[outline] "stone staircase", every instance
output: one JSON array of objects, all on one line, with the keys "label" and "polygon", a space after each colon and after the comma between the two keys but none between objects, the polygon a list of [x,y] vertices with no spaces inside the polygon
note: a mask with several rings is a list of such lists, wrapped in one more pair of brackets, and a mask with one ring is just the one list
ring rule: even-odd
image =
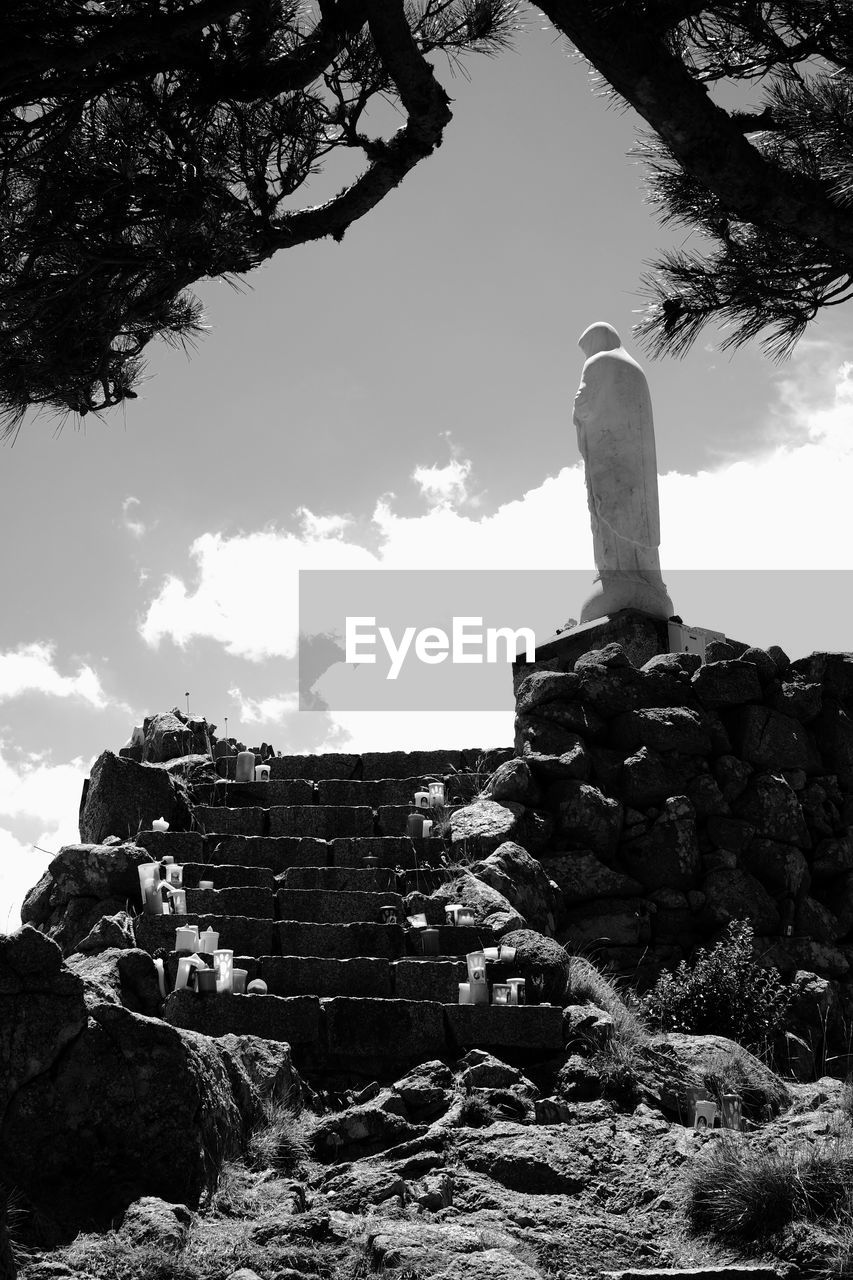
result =
[{"label": "stone staircase", "polygon": [[[300,1070],[340,1079],[391,1075],[416,1062],[457,1056],[472,1048],[487,1048],[522,1064],[549,1057],[563,1048],[562,1010],[549,1006],[505,1007],[458,1005],[458,984],[467,979],[466,954],[494,942],[484,929],[446,926],[443,906],[427,896],[446,879],[441,838],[415,839],[404,835],[415,792],[477,752],[392,753],[274,757],[271,782],[242,784],[228,779],[196,785],[192,794],[197,831],[140,833],[137,839],[156,859],[170,853],[183,868],[187,916],[140,916],[136,923],[137,945],[164,958],[167,990],[164,1018],[175,1025],[209,1035],[248,1034],[289,1042]],[[234,951],[234,964],[267,983],[267,994],[199,995],[192,990],[173,991],[178,959],[174,949],[175,929],[184,922],[217,931],[220,945]],[[382,906],[394,905],[399,919],[420,912],[439,930],[439,955],[423,955],[421,933],[400,924],[380,923]],[[489,977],[500,982],[513,972],[492,964]],[[215,889],[199,889],[199,881],[212,879]],[[370,854],[377,865],[363,865]]]}]

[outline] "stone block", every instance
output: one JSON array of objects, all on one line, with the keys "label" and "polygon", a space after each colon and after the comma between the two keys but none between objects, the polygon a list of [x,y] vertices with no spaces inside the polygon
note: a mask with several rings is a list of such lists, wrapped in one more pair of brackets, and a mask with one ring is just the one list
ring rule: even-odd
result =
[{"label": "stone block", "polygon": [[419,1061],[445,1056],[447,1049],[443,1008],[440,1003],[417,1000],[353,998],[338,997],[324,1003],[327,1042],[330,1055],[342,1059],[373,1059]]},{"label": "stone block", "polygon": [[142,830],[132,839],[135,844],[148,850],[154,860],[170,855],[179,863],[202,860],[204,855],[204,837],[201,832],[162,832],[150,830]]},{"label": "stone block", "polygon": [[479,757],[483,754],[481,748],[474,747],[466,749],[440,749],[425,751],[366,752],[362,755],[364,780],[378,780],[427,776],[439,779],[454,770],[477,770]]},{"label": "stone block", "polygon": [[283,955],[325,956],[334,958],[373,957],[398,958],[403,954],[405,945],[403,927],[366,922],[339,924],[296,921],[279,921],[273,927],[278,945],[255,954],[270,954],[274,951]]},{"label": "stone block", "polygon": [[313,755],[287,755],[269,759],[272,780],[287,779],[307,779],[315,781],[326,779],[348,779],[360,776],[362,764],[361,756],[355,754],[337,753],[325,753]]},{"label": "stone block", "polygon": [[253,1035],[266,1039],[284,1041],[292,1045],[318,1045],[321,1031],[321,1008],[319,999],[311,996],[281,997],[273,995],[243,995],[217,994],[201,995],[185,990],[168,995],[164,1010],[164,1020],[170,1024],[210,1036],[239,1035]]},{"label": "stone block", "polygon": [[340,959],[323,956],[275,956],[262,958],[259,963],[259,976],[268,983],[269,993],[283,996],[312,995],[319,997],[349,996],[390,998],[393,993],[391,962],[387,959],[358,957]]},{"label": "stone block", "polygon": [[350,780],[329,780],[318,782],[316,800],[320,805],[344,805],[377,807],[381,805],[406,805],[412,808],[415,791],[426,789],[426,778],[421,775],[408,778],[379,779],[366,781]]},{"label": "stone block", "polygon": [[368,807],[349,808],[341,806],[303,805],[275,807],[269,810],[269,834],[273,836],[301,836],[323,839],[346,837],[371,836],[374,830],[372,810]]},{"label": "stone block", "polygon": [[633,751],[644,746],[654,751],[704,755],[710,753],[712,746],[710,732],[701,714],[686,707],[675,706],[637,709],[618,715],[611,725],[612,744],[620,749]]},{"label": "stone block", "polygon": [[396,907],[399,923],[403,918],[403,898],[395,892],[327,891],[322,889],[296,890],[286,888],[277,890],[278,917],[282,921],[311,921],[334,924],[358,921],[371,922],[381,922],[381,907],[387,904]]},{"label": "stone block", "polygon": [[341,891],[398,892],[396,871],[389,867],[366,868],[358,867],[322,867],[295,867],[285,870],[279,878],[279,887],[290,890],[321,890],[325,892]]},{"label": "stone block", "polygon": [[235,915],[270,920],[275,918],[273,891],[269,889],[250,886],[215,888],[209,891],[196,888],[187,888],[187,908],[190,913],[222,916]]},{"label": "stone block", "polygon": [[486,1006],[446,1004],[444,1010],[449,1039],[458,1050],[476,1047],[542,1051],[560,1051],[563,1047],[563,1020],[561,1007],[547,1005],[507,1007],[490,1005]]},{"label": "stone block", "polygon": [[[439,929],[439,956],[463,956],[481,949],[485,946],[495,945],[495,940],[490,929],[466,926],[441,925]],[[423,938],[419,929],[409,929],[406,935],[407,952],[413,956],[422,955]]]},{"label": "stone block", "polygon": [[206,857],[211,866],[222,864],[235,864],[266,867],[278,874],[291,867],[314,866],[324,867],[328,865],[331,855],[331,848],[328,842],[308,837],[263,837],[225,836],[220,839],[211,836],[206,846]]},{"label": "stone block", "polygon": [[196,802],[214,806],[235,807],[258,807],[266,809],[276,806],[313,804],[315,800],[313,784],[309,780],[298,779],[294,780],[276,780],[265,783],[259,782],[244,783],[222,780],[215,782],[198,784],[191,789]]},{"label": "stone block", "polygon": [[209,835],[237,835],[258,837],[268,834],[266,827],[267,819],[266,811],[259,807],[249,807],[231,808],[203,805],[194,806],[194,817],[198,826]]},{"label": "stone block", "polygon": [[765,706],[751,705],[732,713],[729,726],[736,754],[756,768],[773,772],[802,769],[806,774],[820,774],[824,769],[812,734],[797,720]]},{"label": "stone block", "polygon": [[176,928],[183,924],[197,924],[201,933],[209,927],[219,934],[220,945],[238,954],[261,956],[272,954],[276,926],[272,920],[262,920],[239,916],[189,915],[183,916],[139,916],[135,922],[136,946],[153,953],[161,947],[171,952],[174,948]]},{"label": "stone block", "polygon": [[276,887],[275,875],[271,868],[265,866],[219,863],[215,865],[199,862],[183,863],[183,886],[188,889],[196,889],[201,880],[212,880],[216,890],[237,887],[252,886],[274,891]]},{"label": "stone block", "polygon": [[376,811],[377,815],[377,829],[380,834],[386,836],[406,836],[408,816],[415,811],[413,803],[403,804],[384,804],[379,806]]},{"label": "stone block", "polygon": [[467,964],[462,960],[437,959],[429,957],[398,960],[392,964],[393,986],[394,995],[399,999],[412,1000],[432,1000],[442,1004],[458,1002],[458,984],[467,981]]},{"label": "stone block", "polygon": [[333,865],[359,867],[366,856],[378,857],[380,866],[415,870],[419,867],[437,865],[444,853],[444,842],[438,837],[416,840],[406,837],[383,837],[378,836],[350,839],[334,839],[331,843],[331,857]]}]

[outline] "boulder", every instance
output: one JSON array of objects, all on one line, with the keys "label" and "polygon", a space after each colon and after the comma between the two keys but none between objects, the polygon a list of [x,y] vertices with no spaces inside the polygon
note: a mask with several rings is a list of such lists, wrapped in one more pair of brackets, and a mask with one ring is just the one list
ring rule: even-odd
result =
[{"label": "boulder", "polygon": [[574,674],[549,671],[535,671],[523,679],[516,692],[515,706],[517,715],[521,716],[528,715],[545,703],[572,703],[577,700],[580,688],[580,677]]},{"label": "boulder", "polygon": [[488,799],[477,799],[471,803],[453,811],[449,819],[449,828],[452,846],[456,849],[464,845],[469,854],[487,856],[505,841],[523,837],[525,828],[524,819],[525,809],[516,803],[501,803]]},{"label": "boulder", "polygon": [[791,1104],[791,1095],[783,1081],[753,1054],[729,1038],[719,1035],[694,1035],[673,1032],[654,1036],[649,1044],[653,1057],[662,1071],[662,1102],[669,1110],[678,1111],[686,1084],[708,1087],[713,1091],[721,1090],[738,1092],[750,1114],[759,1116],[767,1106],[774,1116]]},{"label": "boulder", "polygon": [[844,707],[833,701],[827,700],[821,713],[812,724],[820,752],[828,771],[836,775],[842,788],[848,791],[853,790],[853,717]]},{"label": "boulder", "polygon": [[664,755],[647,747],[642,747],[624,760],[621,793],[625,803],[639,809],[646,809],[672,796],[684,794],[704,763],[699,757],[673,752]]},{"label": "boulder", "polygon": [[567,907],[594,899],[635,897],[642,894],[642,887],[638,881],[603,864],[592,853],[581,851],[556,854],[543,859],[543,866],[547,875],[557,884]]},{"label": "boulder", "polygon": [[129,898],[136,905],[140,905],[140,891],[137,867],[151,861],[151,855],[143,848],[129,842],[114,844],[79,844],[64,846],[49,864],[48,871],[54,882],[54,902],[66,902],[73,897],[86,897],[100,900],[110,898]]},{"label": "boulder", "polygon": [[590,650],[578,657],[574,666],[575,673],[580,674],[590,670],[601,668],[611,671],[622,670],[633,670],[632,664],[622,645],[617,642],[611,642],[600,648]]},{"label": "boulder", "polygon": [[777,934],[780,926],[779,912],[775,902],[763,886],[754,876],[737,868],[719,867],[709,872],[701,884],[701,890],[707,898],[701,914],[710,929],[720,929],[733,920],[749,919],[752,923],[756,934]]},{"label": "boulder", "polygon": [[472,874],[502,895],[506,902],[520,914],[530,927],[547,934],[553,934],[555,926],[555,914],[558,905],[557,897],[549,879],[540,862],[530,856],[522,846],[511,841],[506,841],[484,860],[470,867]]},{"label": "boulder", "polygon": [[807,849],[811,848],[811,840],[796,793],[782,777],[766,773],[754,774],[743,793],[732,805],[733,815],[752,823],[758,836]]},{"label": "boulder", "polygon": [[646,831],[638,837],[624,840],[620,849],[621,858],[627,872],[647,888],[688,888],[694,883],[701,866],[694,811],[686,797],[676,796],[666,801],[660,814]]},{"label": "boulder", "polygon": [[700,666],[702,661],[700,655],[686,652],[671,652],[673,653],[658,654],[649,659],[641,668],[642,672],[662,671],[675,676],[687,683],[695,672]]},{"label": "boulder", "polygon": [[743,794],[754,771],[752,767],[739,760],[736,756],[729,754],[723,754],[716,759],[713,766],[713,772],[725,800],[731,804]]},{"label": "boulder", "polygon": [[701,665],[692,678],[692,691],[704,706],[716,708],[726,706],[733,706],[761,700],[762,690],[755,665],[735,659]]},{"label": "boulder", "polygon": [[753,665],[763,686],[771,683],[776,679],[778,673],[777,662],[766,650],[756,646],[750,646],[741,652],[739,660]]},{"label": "boulder", "polygon": [[506,934],[501,940],[502,944],[516,948],[516,956],[512,967],[514,975],[525,978],[528,1002],[533,1004],[544,1003],[562,1005],[568,989],[570,958],[565,949],[554,940],[528,929],[520,929]]},{"label": "boulder", "polygon": [[586,779],[589,775],[591,763],[590,756],[582,739],[573,734],[571,745],[565,748],[561,754],[547,754],[532,748],[530,741],[523,744],[524,761],[529,767],[536,782],[542,787],[553,781],[564,778]]},{"label": "boulder", "polygon": [[553,783],[548,791],[547,798],[555,817],[556,834],[571,848],[591,850],[606,859],[614,854],[621,834],[623,819],[622,805],[616,800],[606,796],[597,788],[588,783],[572,780]]},{"label": "boulder", "polygon": [[392,1091],[402,1099],[407,1115],[416,1120],[431,1119],[447,1110],[452,1099],[453,1075],[449,1068],[439,1060],[431,1060],[414,1068],[394,1084]]},{"label": "boulder", "polygon": [[317,1157],[323,1160],[374,1154],[386,1148],[396,1146],[416,1136],[421,1131],[406,1120],[406,1109],[400,1098],[396,1099],[397,1107],[389,1107],[387,1101],[381,1096],[375,1100],[348,1108],[345,1112],[325,1117],[314,1126],[311,1136],[312,1147]]},{"label": "boulder", "polygon": [[775,711],[807,725],[819,715],[822,707],[823,697],[821,684],[796,680],[782,682],[781,686],[771,697],[770,704]]},{"label": "boulder", "polygon": [[105,1002],[118,1004],[144,1016],[159,1017],[162,1012],[162,1000],[157,973],[153,959],[147,952],[134,948],[130,950],[110,949],[93,954],[75,953],[67,959],[68,968],[84,980],[87,1007]]},{"label": "boulder", "polygon": [[266,1100],[283,1101],[296,1110],[303,1096],[302,1082],[293,1064],[290,1045],[285,1042],[265,1039],[256,1036],[227,1034],[217,1038],[242,1114],[251,1114]]},{"label": "boulder", "polygon": [[643,746],[662,752],[676,752],[693,755],[709,755],[712,748],[710,731],[701,714],[686,707],[675,706],[645,708],[627,712],[617,717],[611,725],[611,739],[614,745],[628,751],[634,751]]},{"label": "boulder", "polygon": [[170,712],[158,713],[145,718],[143,726],[144,738],[143,761],[149,763],[164,763],[178,758],[196,754],[209,757],[211,750],[209,729],[205,720],[189,719],[176,709]]},{"label": "boulder", "polygon": [[502,894],[476,875],[468,871],[464,871],[431,893],[429,900],[441,904],[460,903],[475,914],[477,924],[489,927],[493,918],[500,917],[498,934],[505,932],[508,920],[511,928],[524,928],[525,921]]},{"label": "boulder", "polygon": [[164,817],[174,830],[189,830],[191,825],[191,811],[185,788],[163,768],[149,764],[139,764],[105,750],[92,767],[90,778],[84,784],[79,820],[81,841],[99,843],[112,834],[122,839],[131,838],[141,829],[150,828],[155,818]]},{"label": "boulder", "polygon": [[516,717],[515,726],[515,748],[518,755],[526,758],[529,753],[560,756],[564,754],[582,760],[579,750],[583,743],[603,736],[603,720],[596,723],[593,719],[595,713],[584,709],[580,704],[549,704],[537,710],[537,715]]},{"label": "boulder", "polygon": [[730,811],[728,802],[726,801],[718,784],[710,773],[702,773],[689,782],[686,788],[687,797],[693,807],[697,820],[701,822],[713,817],[727,815]]},{"label": "boulder", "polygon": [[776,771],[801,769],[807,774],[822,773],[822,762],[812,735],[799,721],[767,706],[750,705],[733,712],[729,722],[732,739],[737,755],[760,770]]},{"label": "boulder", "polygon": [[842,927],[837,916],[832,913],[827,907],[811,897],[805,897],[797,906],[794,928],[798,936],[811,938],[822,943],[835,943],[842,935]]},{"label": "boulder", "polygon": [[843,701],[853,701],[853,656],[848,653],[831,653],[815,652],[809,656],[793,662],[790,667],[790,671],[795,677],[820,683],[825,693],[831,697]]},{"label": "boulder", "polygon": [[813,882],[822,884],[831,881],[853,868],[853,836],[848,835],[843,837],[824,839],[816,847],[810,866]]},{"label": "boulder", "polygon": [[481,794],[482,798],[501,802],[512,801],[522,805],[535,805],[539,797],[539,788],[535,782],[528,763],[520,758],[515,758],[500,765],[487,781]]},{"label": "boulder", "polygon": [[170,1204],[158,1197],[146,1196],[130,1205],[123,1216],[120,1229],[122,1238],[137,1246],[155,1246],[159,1249],[175,1251],[182,1247],[193,1218],[192,1213],[183,1204]]},{"label": "boulder", "polygon": [[737,656],[734,646],[723,640],[712,640],[706,644],[704,659],[705,664],[710,665],[719,662],[732,660]]},{"label": "boulder", "polygon": [[133,921],[127,912],[123,911],[109,916],[102,916],[85,937],[76,944],[75,951],[82,953],[95,954],[110,949],[126,949],[135,947],[135,939]]},{"label": "boulder", "polygon": [[642,705],[645,675],[632,667],[614,668],[591,662],[581,671],[581,702],[606,720],[632,711]]},{"label": "boulder", "polygon": [[813,835],[819,838],[845,834],[844,825],[841,820],[841,811],[844,801],[836,778],[823,776],[809,781],[797,795],[808,828]]},{"label": "boulder", "polygon": [[795,897],[808,889],[810,882],[808,863],[800,850],[794,846],[782,844],[776,841],[757,838],[752,840],[739,856],[743,868],[762,882],[774,896]]},{"label": "boulder", "polygon": [[632,899],[607,899],[589,901],[567,911],[560,934],[561,939],[575,952],[603,944],[616,947],[633,947],[647,944],[651,939],[651,928],[648,905],[642,898]]}]

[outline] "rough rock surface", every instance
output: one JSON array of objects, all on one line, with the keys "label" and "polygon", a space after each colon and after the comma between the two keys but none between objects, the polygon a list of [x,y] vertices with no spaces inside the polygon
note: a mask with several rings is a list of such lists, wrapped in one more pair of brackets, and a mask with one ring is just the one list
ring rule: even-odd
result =
[{"label": "rough rock surface", "polygon": [[517,843],[508,841],[503,843],[488,858],[471,866],[471,873],[501,894],[512,908],[516,909],[530,927],[546,934],[554,934],[558,897],[542,865]]},{"label": "rough rock surface", "polygon": [[567,952],[559,943],[532,931],[523,929],[507,933],[501,940],[503,945],[516,947],[516,955],[513,967],[515,973],[526,980],[529,1003],[541,1003],[562,1004],[568,987],[570,960]]},{"label": "rough rock surface", "polygon": [[183,785],[160,766],[148,764],[140,764],[105,750],[92,767],[90,777],[84,787],[79,820],[81,840],[94,843],[102,842],[108,835],[130,840],[142,828],[149,829],[155,819],[163,816],[174,830],[188,830],[190,825],[190,808]]}]

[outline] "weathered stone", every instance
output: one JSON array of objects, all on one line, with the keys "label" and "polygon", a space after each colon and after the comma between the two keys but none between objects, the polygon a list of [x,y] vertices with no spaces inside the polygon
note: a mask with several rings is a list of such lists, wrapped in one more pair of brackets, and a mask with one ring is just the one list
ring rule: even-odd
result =
[{"label": "weathered stone", "polygon": [[517,690],[515,700],[516,714],[520,716],[531,714],[539,706],[549,703],[572,703],[577,700],[580,688],[580,677],[572,673],[545,671],[534,671],[523,679]]},{"label": "weathered stone", "polygon": [[853,717],[844,707],[833,701],[827,700],[821,713],[812,724],[821,754],[830,771],[837,776],[840,784],[847,791],[853,790]]},{"label": "weathered stone", "polygon": [[590,756],[583,742],[579,737],[575,737],[573,744],[570,749],[564,750],[560,755],[550,755],[533,749],[528,741],[523,744],[524,761],[529,767],[534,777],[540,786],[545,786],[552,781],[564,778],[572,778],[584,780],[588,777],[590,769]]},{"label": "weathered stone", "polygon": [[471,866],[472,874],[502,895],[510,907],[515,909],[530,927],[545,933],[553,933],[555,925],[556,896],[541,863],[530,856],[522,846],[507,840],[483,861]]},{"label": "weathered stone", "polygon": [[739,869],[722,867],[707,874],[700,887],[706,898],[703,914],[710,928],[721,928],[733,920],[750,919],[757,934],[776,934],[779,929],[779,913],[774,901],[760,882],[752,875]]},{"label": "weathered stone", "polygon": [[524,826],[524,808],[514,803],[505,804],[490,800],[478,800],[452,812],[448,821],[452,846],[465,846],[470,853],[486,856],[507,840],[523,838]]},{"label": "weathered stone", "polygon": [[600,664],[592,662],[581,671],[581,697],[584,704],[606,719],[630,712],[643,704],[644,674],[630,666],[623,668],[609,668]]},{"label": "weathered stone", "polygon": [[167,831],[141,830],[134,839],[134,844],[148,851],[151,861],[161,860],[165,856],[170,855],[180,864],[203,861],[205,836],[199,831]]},{"label": "weathered stone", "polygon": [[[695,1035],[673,1032],[652,1037],[651,1048],[659,1056],[657,1060],[663,1069],[664,1103],[669,1109],[678,1110],[677,1099],[683,1098],[684,1083],[702,1084],[707,1080],[725,1080],[726,1085],[748,1100],[750,1112],[760,1115],[764,1107],[769,1107],[774,1116],[791,1104],[791,1096],[785,1083],[755,1056],[740,1045],[722,1035]],[[668,1071],[666,1063],[672,1063]]]},{"label": "weathered stone", "polygon": [[804,724],[810,723],[820,714],[823,697],[821,684],[796,680],[794,681],[784,681],[779,689],[772,694],[770,701],[774,710],[798,721]]},{"label": "weathered stone", "polygon": [[566,905],[570,906],[595,899],[635,897],[642,894],[642,887],[638,881],[601,863],[592,853],[577,851],[547,857],[542,860],[545,871],[558,885]]},{"label": "weathered stone", "polygon": [[524,805],[535,805],[539,797],[539,789],[535,782],[529,766],[525,760],[515,758],[502,764],[486,782],[481,795],[485,798],[500,802],[511,801]]},{"label": "weathered stone", "polygon": [[[355,754],[327,752],[329,753],[286,755],[275,757],[268,761],[271,771],[271,779],[350,779],[362,776],[363,765],[362,756]],[[375,776],[389,776],[380,774]]]},{"label": "weathered stone", "polygon": [[754,666],[763,685],[770,683],[777,677],[777,664],[773,657],[765,650],[756,646],[750,646],[740,654],[740,660],[749,663]]},{"label": "weathered stone", "polygon": [[704,660],[705,664],[709,665],[723,661],[729,661],[736,658],[736,651],[734,647],[726,641],[712,640],[706,646]]},{"label": "weathered stone", "polygon": [[[443,1004],[457,1001],[459,984],[467,981],[467,964],[462,960],[428,957],[413,957],[392,962],[393,995],[398,999],[411,1000],[431,1000]],[[364,995],[377,993],[366,989],[358,993]]]},{"label": "weathered stone", "polygon": [[[584,741],[595,736],[585,724],[589,717],[577,703],[577,710],[573,710],[570,704],[550,704],[540,709],[542,714],[517,717],[515,723],[515,747],[518,754],[525,759],[530,755],[559,756],[566,755],[579,761],[584,759],[581,749]],[[553,713],[546,717],[545,712]],[[603,728],[597,736],[601,736]]]},{"label": "weathered stone", "polygon": [[819,942],[834,943],[842,936],[842,927],[838,918],[825,906],[811,897],[805,897],[797,906],[794,929],[797,935],[812,938]]},{"label": "weathered stone", "polygon": [[633,839],[623,841],[620,854],[626,870],[648,888],[685,888],[693,884],[700,869],[700,856],[693,808],[684,796],[676,796],[666,801],[662,812],[645,833]]},{"label": "weathered stone", "polygon": [[614,853],[621,833],[623,817],[622,806],[618,801],[606,796],[597,788],[589,784],[572,780],[566,780],[552,785],[548,793],[548,801],[554,812],[557,835],[562,838],[569,847],[590,850],[606,858]]},{"label": "weathered stone", "polygon": [[80,844],[64,846],[49,864],[48,871],[55,884],[54,902],[66,902],[73,897],[88,897],[98,899],[129,897],[135,904],[140,904],[140,891],[137,867],[151,861],[150,855],[143,849],[133,843],[114,844]]},{"label": "weathered stone", "polygon": [[829,978],[843,981],[848,978],[851,968],[848,950],[807,937],[763,938],[756,936],[756,947],[763,965],[777,967],[787,982],[799,968],[817,972]]},{"label": "weathered stone", "polygon": [[86,985],[86,1001],[88,1006],[106,1001],[124,1006],[133,1012],[152,1017],[159,1017],[162,1010],[162,1002],[157,973],[151,955],[136,948],[130,950],[110,949],[94,954],[73,954],[67,961],[68,968],[82,978]]},{"label": "weathered stone", "polygon": [[180,1248],[185,1240],[193,1215],[184,1204],[170,1204],[159,1197],[145,1196],[130,1205],[123,1216],[120,1229],[122,1238],[138,1246],[145,1246],[174,1251]]},{"label": "weathered stone", "polygon": [[569,910],[566,914],[560,937],[573,951],[581,951],[591,946],[604,943],[614,946],[636,946],[651,940],[651,931],[648,905],[642,898],[630,899],[607,898],[597,901],[590,901]]},{"label": "weathered stone", "polygon": [[687,798],[692,805],[698,821],[705,821],[715,816],[727,815],[729,811],[729,804],[725,799],[718,784],[711,774],[703,773],[694,778],[688,785],[686,789]]},{"label": "weathered stone", "polygon": [[723,754],[713,763],[714,774],[725,800],[731,804],[742,795],[754,770],[731,754]]},{"label": "weathered stone", "polygon": [[796,720],[768,707],[751,705],[732,712],[730,723],[736,752],[746,761],[760,770],[802,769],[808,774],[820,773],[822,769],[821,759],[810,732]]},{"label": "weathered stone", "polygon": [[114,948],[123,949],[135,947],[135,939],[132,919],[125,911],[109,916],[103,916],[82,940],[77,943],[75,950],[82,953],[95,953]]},{"label": "weathered stone", "polygon": [[674,652],[670,653],[658,654],[648,660],[641,668],[642,672],[663,671],[676,676],[687,682],[701,665],[701,657],[697,654],[685,652]]},{"label": "weathered stone", "polygon": [[467,1053],[463,1060],[464,1069],[460,1078],[462,1084],[467,1088],[509,1088],[524,1082],[524,1078],[518,1069],[507,1064],[484,1050],[474,1049]]},{"label": "weathered stone", "polygon": [[696,671],[692,679],[692,690],[705,707],[733,706],[760,700],[763,693],[755,665],[740,660],[730,660],[703,664]]},{"label": "weathered stone", "polygon": [[763,883],[774,896],[795,897],[808,889],[810,882],[809,866],[801,851],[794,846],[766,839],[757,838],[752,840],[739,856],[742,867]]},{"label": "weathered stone", "polygon": [[766,651],[773,661],[775,665],[777,675],[782,675],[786,672],[790,665],[790,659],[785,651],[779,645],[771,645],[767,647]]},{"label": "weathered stone", "polygon": [[714,815],[708,819],[706,828],[708,836],[714,846],[737,854],[743,851],[754,837],[755,833],[755,828],[743,819]]},{"label": "weathered stone", "polygon": [[[378,1100],[367,1103],[350,1107],[343,1113],[322,1118],[313,1128],[311,1139],[313,1150],[319,1159],[333,1159],[369,1155],[404,1142],[416,1136],[419,1131],[403,1115],[387,1109]],[[405,1107],[401,1105],[401,1111],[405,1112]]]},{"label": "weathered stone", "polygon": [[622,794],[626,803],[639,809],[645,809],[675,795],[685,794],[703,762],[697,756],[671,752],[664,755],[647,747],[643,747],[625,759],[622,774]]},{"label": "weathered stone", "polygon": [[617,642],[610,642],[600,648],[590,650],[579,657],[575,662],[574,671],[579,674],[584,672],[591,668],[596,669],[600,667],[610,670],[626,670],[632,668],[632,664],[622,645]]},{"label": "weathered stone", "polygon": [[290,1044],[250,1035],[234,1035],[229,1033],[218,1038],[217,1043],[231,1079],[235,1094],[240,1100],[240,1112],[247,1115],[259,1110],[258,1102],[269,1099],[285,1101],[292,1107],[297,1106],[302,1096],[302,1082],[293,1064]]},{"label": "weathered stone", "polygon": [[823,883],[832,880],[853,868],[853,836],[849,835],[844,837],[824,839],[817,845],[810,866],[813,883]]},{"label": "weathered stone", "polygon": [[829,837],[843,834],[843,824],[841,820],[841,811],[844,802],[835,778],[823,777],[811,780],[797,796],[808,827],[812,834],[817,837]]},{"label": "weathered stone", "polygon": [[458,902],[474,913],[478,925],[488,926],[489,919],[497,913],[511,912],[516,922],[514,927],[523,929],[525,921],[502,894],[479,876],[466,871],[431,893],[431,899],[443,905]]},{"label": "weathered stone", "polygon": [[200,720],[189,720],[174,709],[172,712],[159,713],[146,717],[143,724],[144,736],[143,761],[147,763],[161,763],[193,754],[208,755],[212,749],[206,721]]},{"label": "weathered stone", "polygon": [[326,956],[286,956],[262,956],[259,963],[259,977],[266,982],[270,994],[282,996],[314,995],[322,998],[333,996],[352,995],[389,998],[393,994],[391,964],[388,959],[379,957],[352,957],[343,959]]},{"label": "weathered stone", "polygon": [[742,795],[732,805],[733,814],[751,823],[759,836],[784,843],[794,844],[803,849],[811,848],[811,840],[796,794],[781,777],[768,774],[754,774]]},{"label": "weathered stone", "polygon": [[392,1092],[401,1098],[410,1117],[416,1119],[431,1118],[445,1111],[450,1103],[453,1084],[453,1075],[449,1068],[439,1060],[435,1059],[417,1066],[395,1083]]},{"label": "weathered stone", "polygon": [[185,989],[170,994],[166,999],[163,1018],[170,1025],[214,1037],[230,1034],[241,1036],[249,1035],[272,1040],[283,1040],[292,1045],[317,1045],[320,1035],[320,1002],[315,996],[234,995],[227,993],[204,995]]},{"label": "weathered stone", "polygon": [[611,735],[614,745],[628,751],[634,751],[643,746],[662,752],[677,752],[690,755],[710,755],[712,744],[709,729],[700,714],[684,706],[645,708],[627,712],[617,717],[611,725]]},{"label": "weathered stone", "polygon": [[602,1048],[612,1041],[614,1028],[614,1019],[610,1013],[592,1004],[570,1004],[563,1009],[564,1038],[567,1046],[580,1044],[588,1048]]},{"label": "weathered stone", "polygon": [[561,1006],[568,988],[570,965],[569,955],[560,944],[531,930],[517,930],[506,934],[502,939],[502,944],[516,948],[516,953],[513,969],[516,975],[525,978],[529,1004],[545,1002]]},{"label": "weathered stone", "polygon": [[559,1052],[563,1046],[562,1010],[555,1006],[533,1005],[502,1007],[491,1005],[449,1004],[444,1009],[449,1041],[455,1052],[474,1047],[504,1048],[522,1052]]},{"label": "weathered stone", "polygon": [[571,1129],[550,1130],[525,1128],[505,1122],[499,1122],[486,1128],[460,1134],[457,1141],[460,1158],[468,1168],[485,1175],[511,1190],[531,1194],[577,1196],[596,1174],[592,1157],[584,1151],[580,1142],[570,1140]]},{"label": "weathered stone", "polygon": [[158,765],[140,764],[105,750],[95,763],[84,788],[79,821],[81,841],[97,844],[112,834],[123,839],[132,838],[141,829],[150,828],[154,820],[161,817],[165,818],[175,830],[187,830],[191,824],[191,812],[184,786]]},{"label": "weathered stone", "polygon": [[414,1062],[445,1056],[446,1040],[442,1005],[427,1001],[386,1000],[347,998],[335,998],[326,1002],[324,1007],[329,1053],[343,1062],[355,1059],[377,1060],[388,1062]]}]

